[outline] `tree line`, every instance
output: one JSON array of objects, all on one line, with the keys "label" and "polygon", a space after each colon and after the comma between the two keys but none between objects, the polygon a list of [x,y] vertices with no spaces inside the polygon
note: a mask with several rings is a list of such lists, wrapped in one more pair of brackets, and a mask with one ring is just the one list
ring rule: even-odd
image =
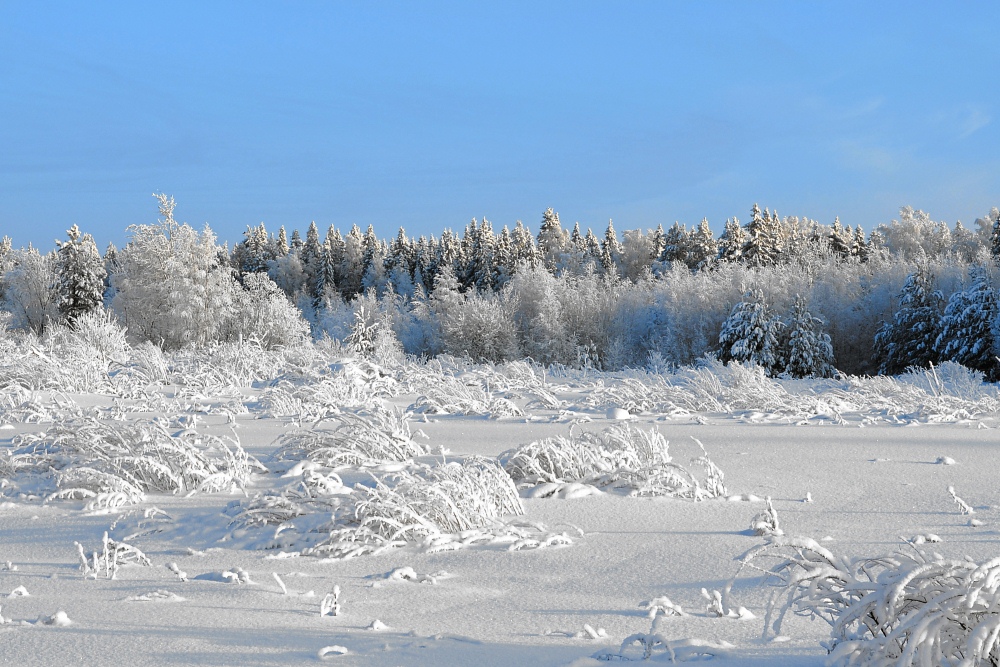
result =
[{"label": "tree line", "polygon": [[100,253],[92,237],[75,227],[45,255],[32,247],[15,249],[7,237],[0,244],[3,300],[9,328],[24,328],[42,336],[52,326],[71,326],[83,314],[106,307],[134,338],[170,348],[252,338],[268,346],[327,336],[364,352],[466,355],[486,362],[529,356],[540,362],[613,369],[630,366],[659,367],[692,363],[705,354],[763,365],[772,375],[827,376],[839,370],[855,373],[897,373],[909,366],[952,360],[997,377],[997,261],[1000,256],[1000,211],[994,209],[971,228],[934,221],[925,213],[905,206],[897,219],[871,230],[779,214],[754,205],[745,224],[732,217],[716,239],[706,219],[696,225],[617,232],[610,220],[603,234],[564,228],[553,208],[544,212],[536,235],[520,222],[496,232],[488,219],[474,219],[461,231],[409,238],[403,229],[389,241],[355,225],[345,234],[331,225],[322,239],[315,222],[304,233],[269,232],[263,223],[249,227],[232,249],[219,244],[208,226],[200,232],[174,218],[174,199],[157,194],[160,216],[155,224],[131,226],[127,245]]}]

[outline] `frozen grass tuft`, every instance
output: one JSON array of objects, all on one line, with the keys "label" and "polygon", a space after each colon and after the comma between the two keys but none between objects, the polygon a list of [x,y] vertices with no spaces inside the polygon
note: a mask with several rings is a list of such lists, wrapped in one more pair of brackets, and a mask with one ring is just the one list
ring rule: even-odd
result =
[{"label": "frozen grass tuft", "polygon": [[397,462],[428,454],[429,450],[426,446],[413,440],[409,424],[410,413],[394,409],[387,409],[376,403],[372,409],[361,414],[343,413],[337,417],[338,425],[332,430],[322,430],[315,428],[296,430],[281,437],[278,442],[279,448],[274,457],[280,467],[291,462],[311,461],[322,466],[335,469],[350,466],[370,466],[388,462]]},{"label": "frozen grass tuft", "polygon": [[174,437],[160,421],[105,423],[92,419],[71,421],[55,425],[44,432],[22,434],[14,437],[14,448],[0,455],[0,468],[14,477],[15,485],[38,490],[47,489],[49,499],[87,500],[87,509],[112,508],[139,502],[149,493],[181,493],[197,491],[213,492],[243,488],[252,473],[264,469],[256,460],[245,452],[238,441],[186,431]]},{"label": "frozen grass tuft", "polygon": [[500,458],[509,475],[521,488],[545,484],[581,483],[597,487],[621,489],[638,496],[666,496],[698,500],[727,496],[723,472],[710,460],[702,447],[702,455],[694,460],[707,471],[704,485],[685,468],[673,462],[669,454],[668,443],[656,429],[645,430],[623,424],[611,426],[599,434],[584,432],[566,437],[558,436],[537,441],[503,453]]},{"label": "frozen grass tuft", "polygon": [[783,620],[788,613],[825,620],[831,626],[830,665],[885,667],[940,667],[946,665],[958,667],[996,667],[1000,660],[1000,557],[980,565],[970,560],[951,560],[914,549],[887,556],[849,561],[836,556],[809,538],[776,538],[749,551],[742,558],[741,568],[757,570],[778,586],[769,604],[765,630],[779,634]]}]

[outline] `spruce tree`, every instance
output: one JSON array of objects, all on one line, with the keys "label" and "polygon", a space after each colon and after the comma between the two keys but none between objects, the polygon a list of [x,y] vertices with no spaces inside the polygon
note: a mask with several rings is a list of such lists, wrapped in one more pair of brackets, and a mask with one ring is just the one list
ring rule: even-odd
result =
[{"label": "spruce tree", "polygon": [[793,378],[818,377],[831,377],[834,373],[834,354],[830,336],[822,330],[822,321],[811,314],[808,310],[804,299],[798,296],[789,314],[781,339],[781,360],[782,372]]},{"label": "spruce tree", "polygon": [[924,367],[938,360],[935,350],[935,343],[938,336],[943,295],[934,288],[934,276],[922,268],[909,275],[900,293],[900,305],[891,322],[884,323],[876,334],[874,342],[874,360],[878,365],[879,373],[893,375],[901,373],[911,366]]},{"label": "spruce tree", "polygon": [[757,203],[752,206],[752,215],[746,229],[746,239],[743,245],[741,256],[742,260],[752,265],[761,266],[769,266],[777,263],[783,251],[781,225],[776,213],[773,217],[769,212],[762,213]]},{"label": "spruce tree", "polygon": [[620,277],[620,264],[622,252],[622,246],[613,225],[613,220],[609,219],[608,227],[605,232],[604,238],[601,244],[601,264],[605,274],[614,277]]},{"label": "spruce tree", "polygon": [[935,341],[935,351],[941,361],[953,361],[982,372],[991,380],[998,378],[998,363],[994,351],[993,325],[1000,311],[997,294],[990,284],[987,273],[983,267],[976,267],[972,269],[971,284],[967,289],[955,292],[950,297],[940,322],[939,333]]},{"label": "spruce tree", "polygon": [[744,246],[747,244],[748,238],[746,231],[741,225],[739,219],[734,217],[726,221],[724,231],[718,242],[718,260],[723,261],[734,262],[738,261],[742,258]]},{"label": "spruce tree", "polygon": [[724,323],[719,336],[719,360],[725,362],[752,362],[761,366],[770,374],[780,371],[778,364],[778,333],[781,325],[778,319],[772,315],[765,303],[762,291],[758,289],[752,289],[745,293],[742,301],[734,306],[729,316]]},{"label": "spruce tree", "polygon": [[58,277],[58,309],[61,317],[71,325],[80,316],[102,305],[105,286],[106,272],[103,260],[93,239],[90,234],[81,234],[76,224],[67,231],[68,241],[57,242],[55,269]]},{"label": "spruce tree", "polygon": [[545,265],[550,272],[554,272],[562,260],[562,256],[568,249],[569,235],[561,226],[558,214],[552,208],[548,208],[543,214],[543,219],[539,228],[537,243],[538,250]]}]

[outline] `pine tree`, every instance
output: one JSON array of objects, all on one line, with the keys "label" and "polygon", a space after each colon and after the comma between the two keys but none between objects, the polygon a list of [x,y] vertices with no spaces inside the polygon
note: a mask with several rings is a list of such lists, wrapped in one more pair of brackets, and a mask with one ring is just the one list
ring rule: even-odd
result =
[{"label": "pine tree", "polygon": [[561,227],[558,214],[554,212],[552,208],[548,208],[543,214],[543,219],[538,232],[537,243],[538,250],[547,269],[551,272],[555,272],[562,260],[562,256],[568,249],[569,235]]},{"label": "pine tree", "polygon": [[935,341],[935,351],[941,361],[953,361],[982,372],[990,379],[996,379],[1000,369],[994,351],[994,338],[992,326],[1000,313],[997,294],[991,286],[984,267],[975,267],[972,271],[972,284],[965,290],[956,291],[950,297],[940,322],[939,333]]},{"label": "pine tree", "polygon": [[663,241],[663,247],[658,256],[659,261],[666,262],[682,262],[686,264],[687,258],[688,233],[686,229],[685,225],[675,222],[665,234]]},{"label": "pine tree", "polygon": [[614,277],[620,277],[620,265],[622,248],[613,225],[613,220],[609,219],[608,227],[605,232],[604,238],[601,244],[601,264],[605,274]]},{"label": "pine tree", "polygon": [[508,283],[515,273],[516,269],[516,259],[513,238],[507,226],[505,225],[496,240],[494,255],[494,272],[493,283],[498,290]]},{"label": "pine tree", "polygon": [[726,320],[719,335],[719,360],[725,362],[752,362],[761,366],[770,374],[777,372],[779,346],[777,337],[780,326],[779,320],[771,314],[764,301],[762,290],[752,289],[745,293],[742,301],[735,306]]},{"label": "pine tree", "polygon": [[997,211],[995,216],[993,214],[993,224],[990,239],[990,253],[996,263],[1000,264],[1000,211],[994,210],[990,212]]},{"label": "pine tree", "polygon": [[829,243],[831,251],[837,256],[841,258],[845,258],[851,255],[851,245],[853,241],[852,234],[849,227],[845,230],[837,216],[830,230]]},{"label": "pine tree", "polygon": [[248,226],[243,235],[243,240],[234,247],[231,256],[231,263],[241,278],[251,273],[266,272],[269,262],[275,258],[275,251],[274,244],[269,238],[263,222],[255,227]]},{"label": "pine tree", "polygon": [[875,336],[874,345],[874,360],[878,365],[880,374],[899,374],[911,366],[924,367],[936,361],[935,344],[938,335],[943,295],[934,288],[934,277],[924,268],[909,275],[900,293],[900,305],[891,322],[884,323]]},{"label": "pine tree", "polygon": [[274,250],[275,257],[282,257],[288,254],[290,250],[289,244],[287,238],[287,234],[284,226],[281,226],[275,243]]},{"label": "pine tree", "polygon": [[61,317],[68,323],[72,324],[80,316],[102,305],[105,286],[106,272],[103,260],[91,235],[87,234],[81,235],[78,225],[74,225],[66,232],[70,240],[57,243],[55,270],[58,276],[58,307]]},{"label": "pine tree", "polygon": [[318,306],[324,291],[326,280],[325,276],[326,262],[323,245],[321,244],[318,229],[313,220],[308,228],[305,242],[299,252],[305,276],[305,293],[312,302],[314,307]]},{"label": "pine tree", "polygon": [[688,235],[688,255],[687,259],[689,267],[695,270],[703,269],[709,265],[715,260],[718,254],[718,243],[713,237],[707,218],[703,218],[697,227]]},{"label": "pine tree", "polygon": [[364,272],[364,238],[358,225],[354,224],[344,240],[344,251],[339,273],[341,277],[338,286],[344,299],[349,300],[360,294],[362,287],[362,279]]},{"label": "pine tree", "polygon": [[752,206],[752,217],[746,228],[746,239],[743,245],[741,256],[744,262],[758,266],[770,266],[776,263],[783,252],[781,226],[776,213],[773,217],[768,213],[762,213],[757,203]]},{"label": "pine tree", "polygon": [[523,262],[531,267],[535,267],[541,260],[541,255],[538,247],[536,246],[534,238],[529,231],[520,220],[518,220],[512,233],[512,237],[515,254],[515,260],[518,265]]},{"label": "pine tree", "polygon": [[787,319],[781,342],[781,365],[784,373],[794,378],[817,377],[831,377],[834,373],[834,354],[830,336],[822,330],[822,322],[819,318],[813,317],[807,309],[804,299],[798,296]]},{"label": "pine tree", "polygon": [[481,291],[491,291],[494,287],[496,240],[490,222],[484,217],[477,230],[471,250],[469,261],[471,272],[471,285]]},{"label": "pine tree", "polygon": [[745,230],[741,225],[739,219],[734,217],[726,221],[724,231],[718,242],[718,259],[721,261],[733,262],[740,261],[742,257],[744,247],[748,241],[748,237]]}]

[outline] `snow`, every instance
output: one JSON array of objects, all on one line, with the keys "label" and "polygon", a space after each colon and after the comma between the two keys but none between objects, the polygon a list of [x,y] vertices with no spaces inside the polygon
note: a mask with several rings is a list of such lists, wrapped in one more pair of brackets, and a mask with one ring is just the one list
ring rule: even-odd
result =
[{"label": "snow", "polygon": [[[326,662],[348,665],[599,665],[598,656],[652,657],[711,654],[718,665],[824,665],[829,626],[789,617],[779,637],[762,638],[770,590],[755,573],[743,573],[726,596],[722,593],[740,568],[736,559],[765,540],[748,528],[769,500],[786,536],[812,538],[840,557],[873,557],[915,544],[951,558],[985,562],[996,555],[1000,487],[995,480],[996,415],[975,412],[976,400],[939,396],[920,405],[914,383],[804,381],[743,386],[743,404],[731,395],[668,412],[667,388],[642,375],[631,389],[645,388],[647,408],[630,410],[629,428],[658,431],[669,443],[672,460],[693,469],[704,448],[725,476],[728,498],[701,500],[632,496],[571,479],[519,488],[524,515],[500,527],[453,534],[429,532],[436,542],[418,540],[345,560],[310,556],[297,547],[252,548],[275,537],[276,525],[236,529],[226,508],[269,490],[283,491],[331,469],[318,464],[272,457],[291,436],[313,426],[264,409],[264,387],[177,401],[177,386],[150,392],[148,403],[160,411],[121,416],[133,422],[159,416],[210,443],[236,434],[246,452],[266,465],[239,489],[191,494],[149,491],[138,503],[87,511],[84,500],[44,499],[32,491],[28,475],[6,473],[0,499],[0,580],[2,661],[16,665],[93,664],[138,666],[175,664],[284,665]],[[430,412],[409,417],[419,444],[387,466],[359,458],[336,469],[347,491],[376,477],[420,475],[422,469],[501,453],[542,439],[601,432],[617,423],[606,402],[631,391],[622,378],[591,373],[590,378],[549,378],[543,389],[558,402],[528,406],[534,396],[485,390],[483,410],[503,397],[523,412],[491,419],[471,411]],[[400,375],[390,388],[371,400],[404,411],[421,395]],[[107,394],[58,395],[78,410],[112,418]],[[2,432],[0,452],[16,447],[13,439],[54,430],[52,423],[9,420],[16,428]],[[306,534],[314,522],[330,521],[331,511],[294,517],[283,535]],[[128,545],[150,560],[118,559],[112,576],[100,556],[109,543],[112,557]],[[843,400],[839,411],[806,413],[802,406],[825,393]],[[74,542],[103,566],[87,578]],[[212,413],[202,408],[235,400],[249,410]],[[355,501],[350,493],[329,493],[331,508]],[[545,548],[513,548],[550,537],[563,535]],[[482,370],[472,369],[465,382],[476,383]],[[43,408],[53,397],[40,393],[36,399]],[[755,395],[769,405],[752,406]]]}]

